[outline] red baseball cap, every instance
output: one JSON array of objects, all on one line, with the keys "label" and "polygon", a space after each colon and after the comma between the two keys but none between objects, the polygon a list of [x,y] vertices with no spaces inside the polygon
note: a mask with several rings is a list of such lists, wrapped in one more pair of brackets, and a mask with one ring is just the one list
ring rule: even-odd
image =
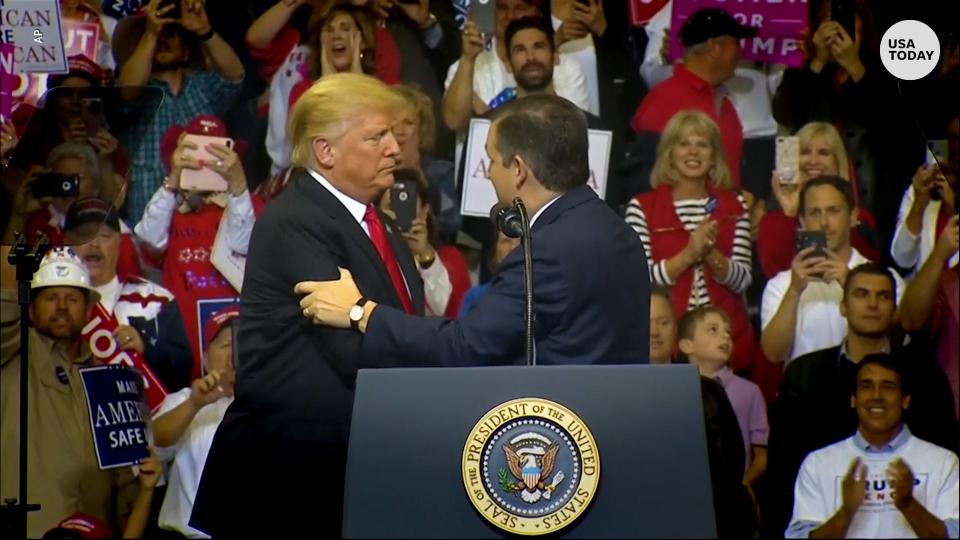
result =
[{"label": "red baseball cap", "polygon": [[70,516],[58,524],[56,528],[49,532],[45,536],[45,538],[59,538],[58,533],[63,533],[68,531],[77,533],[80,537],[90,539],[107,539],[112,538],[112,534],[111,527],[103,521],[90,515],[78,512]]},{"label": "red baseball cap", "polygon": [[236,304],[232,304],[224,308],[211,314],[206,321],[204,325],[205,348],[209,348],[210,344],[220,331],[234,319],[239,318],[240,314],[240,307]]},{"label": "red baseball cap", "polygon": [[98,64],[85,55],[79,54],[68,57],[68,73],[51,76],[48,81],[48,89],[57,87],[67,78],[76,76],[85,78],[91,82],[94,86],[98,86],[102,85],[104,78],[104,71]]}]

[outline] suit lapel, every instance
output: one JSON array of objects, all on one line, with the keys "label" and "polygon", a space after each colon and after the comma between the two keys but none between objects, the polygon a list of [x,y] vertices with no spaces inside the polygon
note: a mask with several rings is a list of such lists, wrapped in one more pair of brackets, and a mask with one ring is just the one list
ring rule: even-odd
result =
[{"label": "suit lapel", "polygon": [[304,172],[298,180],[298,184],[308,196],[327,212],[330,218],[338,222],[338,228],[346,239],[354,243],[364,255],[375,270],[381,282],[381,289],[387,292],[389,296],[385,298],[388,304],[394,307],[400,307],[401,304],[385,265],[370,238],[360,225],[340,201],[308,173]]}]

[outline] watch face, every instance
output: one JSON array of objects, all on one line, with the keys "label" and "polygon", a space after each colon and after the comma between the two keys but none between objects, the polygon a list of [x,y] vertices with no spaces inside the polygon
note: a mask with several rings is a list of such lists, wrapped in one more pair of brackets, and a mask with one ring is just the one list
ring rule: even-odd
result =
[{"label": "watch face", "polygon": [[357,305],[353,305],[350,310],[349,315],[350,320],[354,322],[359,322],[363,318],[364,312],[362,307]]}]

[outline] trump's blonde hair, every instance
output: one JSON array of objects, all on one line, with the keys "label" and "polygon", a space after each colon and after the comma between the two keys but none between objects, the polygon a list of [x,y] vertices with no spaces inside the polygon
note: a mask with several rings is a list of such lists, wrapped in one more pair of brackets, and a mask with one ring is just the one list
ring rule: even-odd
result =
[{"label": "trump's blonde hair", "polygon": [[836,175],[848,181],[850,180],[849,163],[843,139],[837,129],[831,123],[817,121],[807,123],[796,132],[796,136],[798,137],[801,150],[805,147],[809,146],[815,137],[824,137],[834,156],[838,171]]},{"label": "trump's blonde hair", "polygon": [[675,186],[681,177],[672,155],[673,149],[690,134],[696,134],[707,139],[713,151],[713,165],[709,172],[709,185],[718,189],[733,189],[732,175],[728,165],[719,129],[713,120],[703,112],[696,110],[685,110],[676,113],[667,124],[662,133],[658,144],[656,161],[651,176],[651,185],[654,189],[661,185]]},{"label": "trump's blonde hair", "polygon": [[387,114],[392,118],[405,105],[405,101],[380,80],[370,76],[352,73],[341,73],[324,76],[315,83],[298,99],[290,114],[287,136],[292,145],[291,162],[298,167],[315,169],[314,141],[322,138],[334,145],[358,118],[374,113]]}]

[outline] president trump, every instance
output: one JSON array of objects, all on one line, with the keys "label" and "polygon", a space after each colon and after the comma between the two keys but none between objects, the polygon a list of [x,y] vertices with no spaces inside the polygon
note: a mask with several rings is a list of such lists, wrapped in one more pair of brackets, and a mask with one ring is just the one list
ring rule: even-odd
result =
[{"label": "president trump", "polygon": [[[645,362],[648,352],[649,275],[644,250],[636,234],[586,185],[589,176],[587,123],[583,112],[570,102],[556,96],[536,95],[520,99],[497,110],[486,141],[490,176],[500,201],[509,203],[519,196],[531,216],[536,359],[541,364],[615,364]],[[463,320],[456,321],[413,315],[391,305],[378,302],[351,269],[341,271],[341,277],[333,282],[323,277],[297,284],[296,291],[304,296],[298,305],[306,318],[325,327],[352,328],[361,338],[359,356],[369,359],[401,357],[406,363],[454,366],[497,365],[523,363],[525,347],[523,264],[521,250],[516,250],[504,259],[489,289]]]}]

